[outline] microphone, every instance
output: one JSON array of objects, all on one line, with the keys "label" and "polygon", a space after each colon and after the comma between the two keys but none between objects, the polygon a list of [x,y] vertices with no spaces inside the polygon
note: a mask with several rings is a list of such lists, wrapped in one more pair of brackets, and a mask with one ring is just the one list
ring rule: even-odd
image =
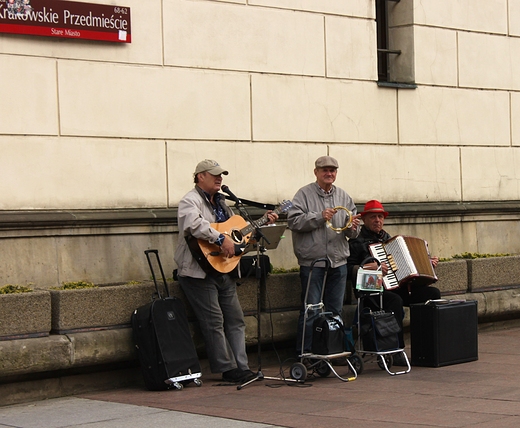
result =
[{"label": "microphone", "polygon": [[222,185],[220,189],[228,195],[229,195],[232,200],[238,203],[240,203],[241,202],[239,198],[234,195],[227,185]]}]

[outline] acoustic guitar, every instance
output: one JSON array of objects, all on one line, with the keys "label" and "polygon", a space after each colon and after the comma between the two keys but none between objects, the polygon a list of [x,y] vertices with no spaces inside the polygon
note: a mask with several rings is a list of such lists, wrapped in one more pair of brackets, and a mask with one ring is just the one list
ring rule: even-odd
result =
[{"label": "acoustic guitar", "polygon": [[[209,243],[208,241],[191,237],[185,237],[192,254],[206,272],[209,273],[216,271],[222,273],[229,273],[237,266],[255,229],[260,227],[269,221],[267,214],[252,223],[249,223],[239,215],[234,215],[224,222],[218,223],[211,223],[211,227],[220,233],[229,236],[233,241],[235,245],[235,255],[230,258],[223,256],[218,245]],[[292,202],[285,200],[273,211],[278,214],[288,211],[292,206]]]}]

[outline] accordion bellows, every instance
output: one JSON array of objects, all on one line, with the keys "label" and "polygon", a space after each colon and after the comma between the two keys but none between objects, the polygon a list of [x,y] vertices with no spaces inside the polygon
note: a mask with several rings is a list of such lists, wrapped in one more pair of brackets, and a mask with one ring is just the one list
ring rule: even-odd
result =
[{"label": "accordion bellows", "polygon": [[372,244],[369,248],[372,255],[382,263],[386,263],[389,267],[389,271],[383,278],[384,284],[386,289],[393,289],[405,284],[428,285],[433,284],[438,279],[431,263],[427,242],[420,238],[398,235],[383,243]]}]

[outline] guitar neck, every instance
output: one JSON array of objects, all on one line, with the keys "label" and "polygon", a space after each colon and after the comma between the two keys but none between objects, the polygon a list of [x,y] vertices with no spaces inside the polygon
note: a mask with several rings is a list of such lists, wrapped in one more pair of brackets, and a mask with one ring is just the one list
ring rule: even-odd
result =
[{"label": "guitar neck", "polygon": [[[252,232],[256,229],[260,227],[269,221],[269,219],[266,214],[264,216],[257,220],[252,222],[242,229],[240,231],[243,235],[244,236]],[[284,211],[280,208],[278,208],[272,211],[277,214],[279,214]]]}]

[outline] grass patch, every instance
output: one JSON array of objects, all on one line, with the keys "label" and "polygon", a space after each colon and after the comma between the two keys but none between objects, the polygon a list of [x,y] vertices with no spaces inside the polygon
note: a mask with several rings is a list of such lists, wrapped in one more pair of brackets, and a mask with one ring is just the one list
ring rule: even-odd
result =
[{"label": "grass patch", "polygon": [[84,281],[78,281],[76,282],[63,282],[61,286],[59,287],[51,287],[51,289],[56,290],[64,290],[79,289],[90,288],[94,288],[99,287],[93,283]]},{"label": "grass patch", "polygon": [[277,274],[290,273],[299,272],[299,268],[297,267],[292,268],[288,269],[282,268],[274,268],[273,266],[271,273],[273,274]]},{"label": "grass patch", "polygon": [[463,253],[454,255],[450,258],[442,258],[438,260],[441,261],[449,261],[455,259],[471,259],[492,258],[510,256],[514,255],[513,254],[507,253],[497,253],[493,254],[485,253],[473,253],[465,252]]},{"label": "grass patch", "polygon": [[0,287],[0,294],[8,294],[23,293],[32,292],[33,290],[32,288],[25,286],[7,284],[7,285]]}]

